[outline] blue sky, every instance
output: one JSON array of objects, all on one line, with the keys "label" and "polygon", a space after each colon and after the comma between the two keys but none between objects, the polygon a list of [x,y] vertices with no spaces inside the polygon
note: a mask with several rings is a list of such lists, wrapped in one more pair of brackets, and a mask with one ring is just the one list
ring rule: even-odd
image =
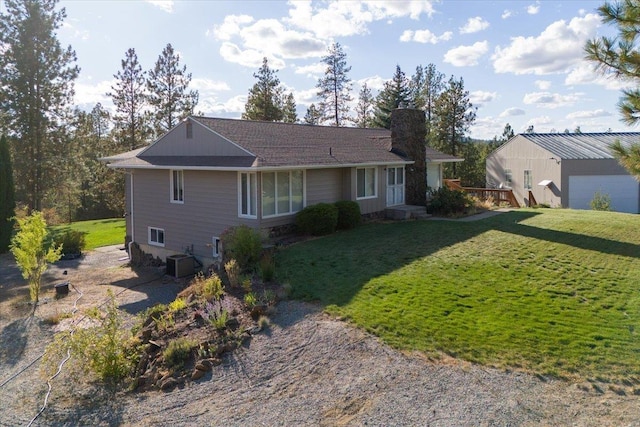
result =
[{"label": "blue sky", "polygon": [[315,85],[322,71],[320,60],[331,43],[339,42],[346,50],[355,99],[364,81],[376,93],[393,74],[398,64],[409,77],[418,65],[434,64],[446,76],[462,77],[477,111],[477,119],[470,132],[472,137],[488,139],[501,134],[507,122],[519,133],[532,124],[537,132],[573,130],[580,125],[582,132],[633,131],[620,122],[616,106],[624,82],[607,78],[594,72],[591,64],[583,60],[584,41],[596,36],[613,34],[614,29],[602,24],[596,12],[602,1],[379,1],[261,1],[61,0],[58,6],[66,8],[67,19],[57,35],[64,45],[70,44],[76,51],[81,72],[76,84],[76,104],[89,109],[97,102],[112,108],[108,93],[127,49],[135,48],[143,69],[151,69],[167,42],[171,43],[193,76],[192,87],[200,92],[198,111],[210,116],[240,118],[249,89],[255,82],[254,75],[266,55],[285,87],[294,93],[301,119],[310,103],[317,101]]}]

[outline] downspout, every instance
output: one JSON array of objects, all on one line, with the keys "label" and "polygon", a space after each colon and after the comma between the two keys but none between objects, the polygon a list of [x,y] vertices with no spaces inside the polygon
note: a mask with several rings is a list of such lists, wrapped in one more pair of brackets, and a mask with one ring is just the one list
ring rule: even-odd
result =
[{"label": "downspout", "polygon": [[129,259],[132,260],[131,250],[131,246],[134,241],[135,237],[134,213],[134,175],[133,171],[127,173],[130,175],[130,210],[131,232],[131,239],[128,245],[128,251]]}]

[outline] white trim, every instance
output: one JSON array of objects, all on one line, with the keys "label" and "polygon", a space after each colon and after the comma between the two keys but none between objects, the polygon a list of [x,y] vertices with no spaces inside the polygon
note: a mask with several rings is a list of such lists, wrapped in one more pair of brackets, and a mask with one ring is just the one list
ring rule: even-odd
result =
[{"label": "white trim", "polygon": [[[238,209],[238,217],[240,218],[257,219],[258,215],[258,194],[258,186],[257,173],[252,171],[238,171],[237,175],[237,179]],[[248,187],[248,193],[250,200],[248,206],[248,212],[251,212],[251,206],[255,204],[255,215],[247,214],[242,213],[243,194],[242,181],[242,174],[246,174],[249,178],[247,182]],[[250,188],[251,190],[250,177],[254,175],[255,182],[256,195],[251,194]]]},{"label": "white trim", "polygon": [[[148,226],[148,243],[149,245],[161,247],[165,247],[165,230],[161,228],[156,227]],[[152,230],[156,230],[156,241],[152,241],[151,234]],[[162,232],[162,242],[159,242],[159,236],[158,232]]]},{"label": "white trim", "polygon": [[[276,192],[277,194],[277,173],[282,172],[288,172],[289,180],[289,193],[288,197],[289,201],[289,211],[280,213],[277,212],[278,210],[277,206],[278,202],[277,197],[274,197],[274,208],[276,214],[264,215],[264,201],[262,197],[264,190],[261,193],[260,205],[261,207],[261,217],[266,219],[292,215],[294,215],[302,210],[306,205],[306,170],[302,169],[291,169],[286,171],[262,171],[261,176],[261,189],[264,189],[263,181],[265,173],[274,173],[274,183]],[[292,172],[296,172],[299,171],[302,173],[302,207],[298,210],[293,210],[291,194],[292,190]]]},{"label": "white trim", "polygon": [[274,167],[275,166],[265,167],[224,167],[202,166],[165,165],[161,166],[153,165],[127,165],[119,166],[107,163],[107,167],[114,169],[154,169],[161,170],[172,169],[191,170],[214,171],[254,172],[305,169],[303,170],[314,169],[324,169],[373,167],[378,166],[410,165],[416,163],[413,161],[399,161],[397,162],[384,162],[362,163],[342,163],[322,165],[315,164],[307,165],[290,165]]},{"label": "white trim", "polygon": [[[185,187],[184,180],[184,171],[181,169],[171,169],[169,174],[170,182],[170,202],[174,204],[184,204],[184,192]],[[180,176],[179,180],[181,185],[181,193],[178,195],[182,197],[178,199],[174,199],[174,172],[179,172],[179,176]]]},{"label": "white trim", "polygon": [[[356,200],[361,200],[374,199],[378,197],[378,167],[356,167],[356,184],[355,188],[356,192]],[[366,177],[366,169],[374,169],[374,195],[358,197],[358,170],[365,170],[365,179]],[[365,182],[365,195],[366,193],[366,180]]]},{"label": "white trim", "polygon": [[220,237],[216,236],[212,236],[212,256],[214,259],[219,258],[221,258],[222,254],[222,243]]}]

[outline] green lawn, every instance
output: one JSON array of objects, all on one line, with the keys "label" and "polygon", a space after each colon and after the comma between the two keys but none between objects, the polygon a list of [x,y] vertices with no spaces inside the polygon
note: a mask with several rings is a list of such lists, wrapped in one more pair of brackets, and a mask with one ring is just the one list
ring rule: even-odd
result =
[{"label": "green lawn", "polygon": [[292,297],[320,301],[330,313],[343,317],[377,335],[396,348],[421,351],[433,357],[443,353],[490,366],[523,368],[541,374],[635,383],[640,382],[640,215],[554,209],[522,209],[476,222],[416,221],[365,225],[354,230],[290,246],[277,254],[278,279],[292,286]]},{"label": "green lawn", "polygon": [[51,227],[52,233],[63,233],[67,230],[76,230],[85,233],[85,237],[86,245],[85,250],[90,250],[104,246],[120,244],[124,245],[125,231],[125,220],[120,218],[108,219],[82,221],[76,222],[69,224],[60,225]]}]

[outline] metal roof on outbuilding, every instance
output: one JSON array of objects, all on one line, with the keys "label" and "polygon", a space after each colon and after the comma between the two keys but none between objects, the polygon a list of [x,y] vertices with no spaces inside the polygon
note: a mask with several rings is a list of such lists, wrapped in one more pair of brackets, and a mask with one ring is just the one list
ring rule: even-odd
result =
[{"label": "metal roof on outbuilding", "polygon": [[549,133],[545,134],[541,133],[522,134],[518,135],[545,149],[561,159],[613,159],[614,157],[611,152],[610,147],[614,142],[618,140],[625,146],[640,142],[640,133],[636,132],[612,133]]}]

